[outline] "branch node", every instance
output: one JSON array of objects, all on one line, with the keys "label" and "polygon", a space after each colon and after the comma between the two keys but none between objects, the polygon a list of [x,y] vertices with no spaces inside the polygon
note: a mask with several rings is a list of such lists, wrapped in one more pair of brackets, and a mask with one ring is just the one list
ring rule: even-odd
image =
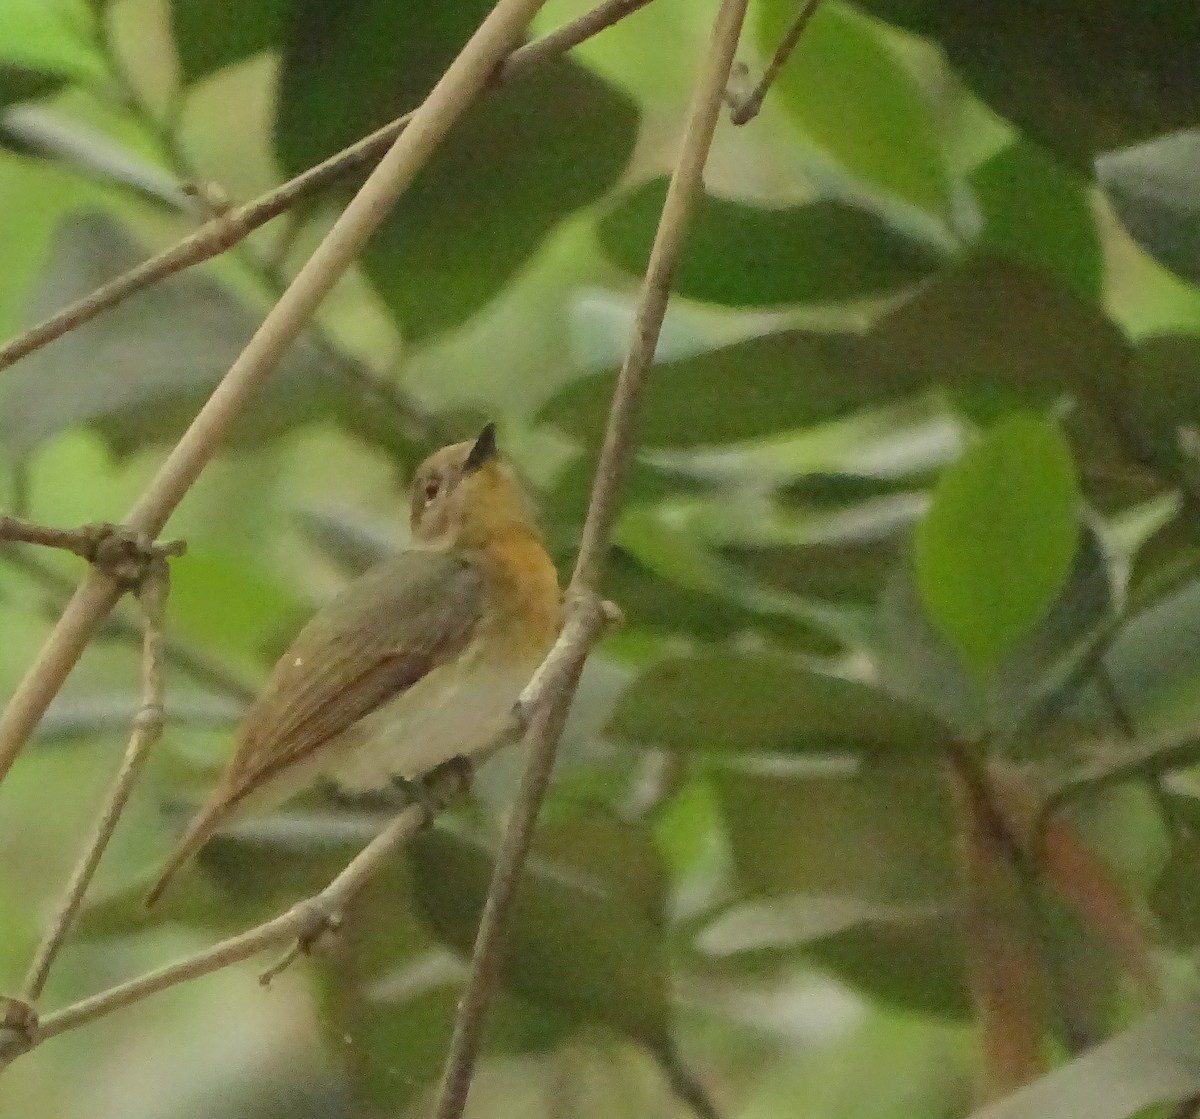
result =
[{"label": "branch node", "polygon": [[263,987],[269,987],[274,980],[302,955],[310,955],[325,950],[339,935],[343,927],[344,919],[340,912],[328,911],[316,904],[310,904],[307,924],[289,948],[260,974],[258,982]]},{"label": "branch node", "polygon": [[126,526],[107,523],[99,523],[80,530],[85,539],[93,541],[89,552],[81,552],[84,558],[111,577],[126,590],[140,590],[153,568],[168,558],[183,555],[186,549],[185,541],[175,540],[155,543],[147,533],[131,529]]}]

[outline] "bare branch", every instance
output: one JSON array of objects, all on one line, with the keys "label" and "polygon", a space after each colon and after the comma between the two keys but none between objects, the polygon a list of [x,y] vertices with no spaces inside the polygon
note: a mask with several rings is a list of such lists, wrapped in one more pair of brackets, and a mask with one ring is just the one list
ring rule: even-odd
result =
[{"label": "bare branch", "polygon": [[[574,611],[588,608],[604,570],[620,489],[631,458],[640,394],[653,359],[689,217],[702,187],[702,175],[715,130],[749,0],[722,0],[710,47],[689,113],[689,118],[644,277],[630,346],[616,386],[570,591]],[[460,1001],[434,1113],[437,1119],[461,1119],[482,1039],[485,1016],[499,980],[503,952],[515,896],[553,766],[561,733],[588,652],[585,648],[562,676],[561,689],[533,717],[530,729],[531,754],[498,855],[476,939],[466,988]]]},{"label": "bare branch", "polygon": [[143,534],[135,533],[120,526],[107,523],[96,523],[76,529],[56,529],[0,514],[0,541],[24,542],[69,551],[108,572],[112,577],[129,585],[138,585],[152,562],[161,556],[175,556],[183,554],[186,546],[177,541],[154,544]]},{"label": "bare branch", "polygon": [[169,588],[169,567],[160,555],[149,569],[138,594],[144,613],[143,680],[141,705],[135,717],[129,744],[107,800],[65,891],[63,900],[34,956],[23,985],[22,998],[32,1005],[40,997],[53,962],[75,922],[87,890],[154,745],[161,736],[164,723],[164,611]]},{"label": "bare branch", "polygon": [[[335,155],[249,203],[221,212],[181,241],[58,312],[0,348],[0,371],[133,295],[170,276],[227,251],[269,221],[336,182],[375,165],[416,115],[414,110],[393,121]],[[604,0],[596,8],[555,31],[512,52],[487,80],[490,86],[507,83],[548,62],[650,2],[646,0]]]},{"label": "bare branch", "polygon": [[787,62],[819,7],[821,0],[806,0],[795,20],[784,35],[771,60],[753,91],[743,100],[733,106],[730,115],[731,123],[740,126],[746,124],[757,116],[773,83]]},{"label": "bare branch", "polygon": [[[213,455],[252,394],[267,377],[331,289],[355,259],[376,226],[434,152],[447,132],[482,90],[496,64],[523,31],[544,0],[500,0],[413,116],[405,129],[275,305],[162,466],[126,520],[131,531],[155,536]],[[100,571],[93,571],[79,588],[0,718],[0,781],[5,776],[28,737],[78,659],[99,622],[108,614],[120,594],[120,584]]]}]

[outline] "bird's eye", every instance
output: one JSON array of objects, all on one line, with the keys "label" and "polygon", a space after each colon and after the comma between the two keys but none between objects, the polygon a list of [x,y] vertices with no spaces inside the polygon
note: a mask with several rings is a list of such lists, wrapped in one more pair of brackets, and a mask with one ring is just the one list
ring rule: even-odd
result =
[{"label": "bird's eye", "polygon": [[429,478],[424,485],[424,498],[427,504],[434,500],[439,494],[441,487],[441,483],[439,479],[435,478]]}]

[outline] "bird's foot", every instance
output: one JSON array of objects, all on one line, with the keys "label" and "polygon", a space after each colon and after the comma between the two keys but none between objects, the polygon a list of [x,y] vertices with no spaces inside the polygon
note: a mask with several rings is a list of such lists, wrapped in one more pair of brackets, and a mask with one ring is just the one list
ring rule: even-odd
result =
[{"label": "bird's foot", "polygon": [[430,823],[455,799],[470,788],[474,773],[474,766],[467,757],[459,755],[445,761],[419,779],[397,776],[392,778],[392,785],[403,794],[409,803],[418,805],[424,812],[426,824]]}]

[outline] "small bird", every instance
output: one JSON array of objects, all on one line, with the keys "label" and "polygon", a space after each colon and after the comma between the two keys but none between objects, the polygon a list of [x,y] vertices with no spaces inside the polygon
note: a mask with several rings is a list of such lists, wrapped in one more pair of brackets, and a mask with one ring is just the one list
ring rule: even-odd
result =
[{"label": "small bird", "polygon": [[448,446],[431,455],[418,469],[413,481],[410,518],[414,546],[377,563],[316,613],[276,665],[265,688],[248,711],[237,735],[235,751],[209,800],[193,818],[145,899],[152,906],[176,873],[238,809],[276,805],[323,776],[345,790],[377,789],[396,779],[416,779],[456,756],[468,757],[491,742],[559,632],[562,606],[556,569],[543,547],[527,499],[514,473],[497,452],[495,425],[488,424],[476,440]]}]

